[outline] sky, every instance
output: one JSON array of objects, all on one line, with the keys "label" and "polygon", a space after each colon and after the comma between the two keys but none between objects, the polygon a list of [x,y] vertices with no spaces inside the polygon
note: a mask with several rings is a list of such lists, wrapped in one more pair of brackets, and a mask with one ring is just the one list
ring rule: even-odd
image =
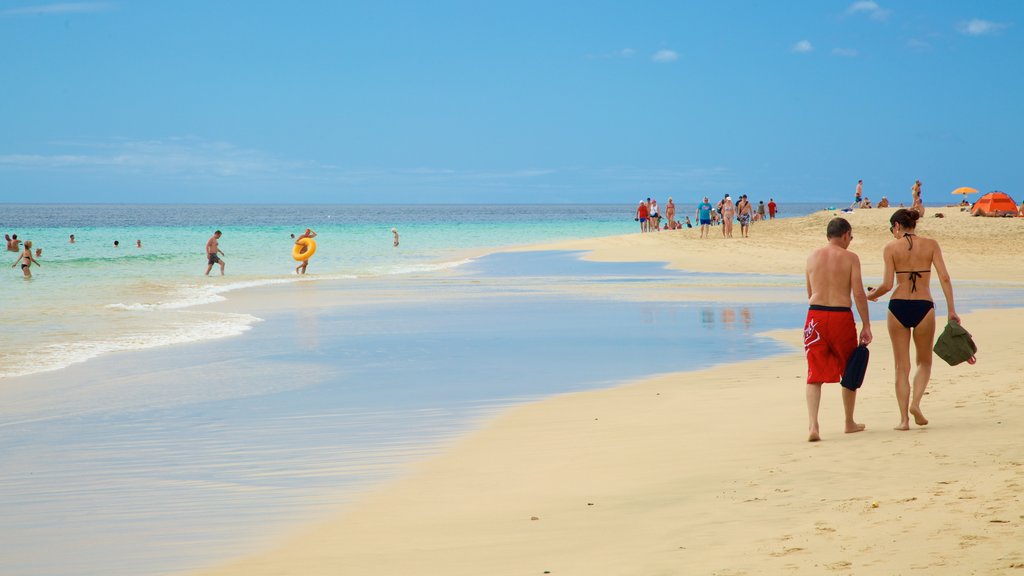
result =
[{"label": "sky", "polygon": [[0,202],[205,203],[627,203],[648,196],[696,201],[729,193],[788,202],[851,201],[857,180],[863,178],[865,196],[909,202],[913,181],[920,178],[926,203],[947,202],[956,186],[1005,191],[1024,201],[1021,95],[1024,91],[1024,1],[826,0],[752,1],[390,1],[224,2],[147,0],[55,3],[0,0]]}]

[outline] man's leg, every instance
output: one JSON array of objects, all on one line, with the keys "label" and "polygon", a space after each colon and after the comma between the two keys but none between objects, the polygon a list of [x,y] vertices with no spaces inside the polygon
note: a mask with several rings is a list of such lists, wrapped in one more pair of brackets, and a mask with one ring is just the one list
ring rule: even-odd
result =
[{"label": "man's leg", "polygon": [[854,422],[854,413],[856,397],[856,390],[851,390],[841,386],[842,390],[842,394],[845,417],[845,433],[853,433],[865,430],[865,425]]},{"label": "man's leg", "polygon": [[808,442],[815,442],[820,440],[818,416],[821,394],[821,383],[808,383],[806,386],[806,394],[809,423],[809,431]]}]

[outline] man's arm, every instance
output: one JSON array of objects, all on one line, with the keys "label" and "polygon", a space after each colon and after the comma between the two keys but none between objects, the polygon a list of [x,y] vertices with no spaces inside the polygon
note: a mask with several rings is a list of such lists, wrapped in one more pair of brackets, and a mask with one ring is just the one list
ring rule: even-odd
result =
[{"label": "man's arm", "polygon": [[860,343],[864,345],[870,344],[872,340],[869,313],[866,295],[864,289],[859,258],[856,254],[850,253],[853,263],[851,270],[851,286],[854,302],[862,323],[862,327],[860,335]]}]

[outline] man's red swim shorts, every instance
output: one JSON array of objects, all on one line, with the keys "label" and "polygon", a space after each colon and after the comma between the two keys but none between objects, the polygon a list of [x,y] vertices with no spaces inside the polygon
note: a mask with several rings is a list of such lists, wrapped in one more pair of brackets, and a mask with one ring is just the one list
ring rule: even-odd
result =
[{"label": "man's red swim shorts", "polygon": [[804,330],[804,344],[808,366],[807,383],[840,382],[849,357],[858,344],[856,328],[851,308],[810,305]]}]

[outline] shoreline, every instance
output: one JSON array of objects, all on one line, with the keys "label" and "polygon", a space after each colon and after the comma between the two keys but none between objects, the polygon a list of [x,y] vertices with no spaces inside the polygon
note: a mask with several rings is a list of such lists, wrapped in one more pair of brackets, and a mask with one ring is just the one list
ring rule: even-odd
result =
[{"label": "shoreline", "polygon": [[[724,574],[793,572],[815,574],[825,569],[894,573],[923,569],[932,574],[960,574],[969,568],[992,574],[1010,573],[1024,558],[1016,544],[1024,534],[1018,489],[1024,482],[1024,464],[1016,447],[1024,424],[1013,416],[1024,406],[1022,381],[1006,382],[1006,373],[1020,375],[1012,360],[983,347],[978,365],[955,367],[936,364],[924,410],[933,423],[907,432],[893,431],[896,404],[890,389],[891,353],[886,338],[876,337],[868,381],[858,397],[858,419],[869,426],[862,434],[843,434],[838,385],[829,386],[822,403],[823,443],[806,443],[803,395],[804,360],[800,352],[630,382],[611,389],[572,393],[509,408],[435,458],[419,464],[412,473],[375,491],[336,519],[305,529],[266,552],[194,574],[217,576],[287,574],[317,575],[366,571],[378,574],[671,573],[681,570]],[[1024,318],[1024,309],[973,312],[963,318],[981,342],[1002,342],[1011,350],[1024,343],[1024,335],[1012,327]],[[796,348],[800,334],[775,334]]]},{"label": "shoreline", "polygon": [[[875,339],[867,383],[858,397],[858,419],[869,426],[862,434],[843,435],[839,393],[828,390],[822,403],[823,443],[807,444],[803,378],[807,367],[800,352],[627,382],[614,388],[565,394],[508,409],[401,478],[380,488],[334,519],[308,528],[262,553],[194,573],[204,575],[329,574],[360,570],[378,574],[671,573],[681,570],[721,574],[797,572],[817,575],[824,569],[898,572],[922,569],[932,574],[959,574],[969,568],[1000,575],[1024,564],[1024,554],[1012,544],[1024,538],[1024,516],[1016,518],[1024,476],[1024,463],[1015,447],[1024,427],[1013,415],[1024,405],[1024,387],[1012,353],[1024,340],[1015,326],[1024,319],[1024,309],[979,310],[961,316],[980,346],[978,366],[949,367],[937,359],[924,409],[933,424],[906,432],[892,431],[896,409],[891,389],[892,355],[883,321],[873,320]],[[663,260],[673,267],[714,271],[739,264],[779,273],[800,274],[803,263],[787,257],[822,244],[826,215],[806,217],[805,227],[822,231],[802,238],[798,229],[784,231],[786,248],[748,246],[739,257],[714,243],[701,259],[672,253],[679,241],[671,232],[537,246],[533,249],[588,250],[587,258],[600,261]],[[966,259],[954,251],[971,240],[968,233],[959,238],[940,237],[954,280],[1005,272],[1010,255],[982,257],[983,263],[959,267]],[[888,211],[874,211],[871,218],[851,218],[867,279],[872,275],[869,254],[880,254],[886,236],[866,228],[887,226]],[[798,349],[799,329],[774,335]],[[1015,269],[999,279],[1014,287],[1023,277]],[[767,264],[745,258],[759,249]]]}]

